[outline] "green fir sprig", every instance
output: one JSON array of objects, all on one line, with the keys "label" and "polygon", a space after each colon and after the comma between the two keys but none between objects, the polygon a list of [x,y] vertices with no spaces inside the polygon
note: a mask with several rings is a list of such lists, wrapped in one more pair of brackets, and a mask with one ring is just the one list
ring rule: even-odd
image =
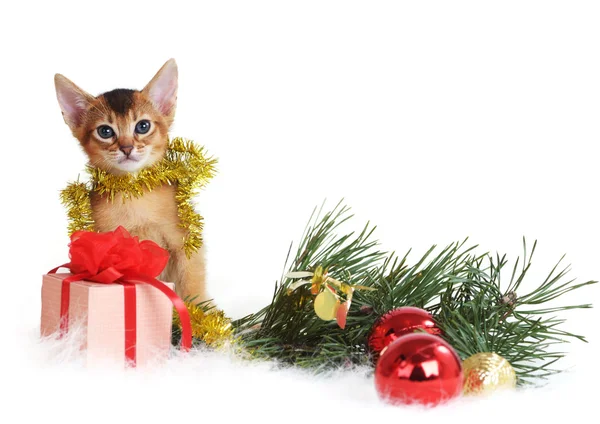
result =
[{"label": "green fir sprig", "polygon": [[378,241],[373,239],[374,228],[368,223],[360,233],[340,231],[352,218],[347,207],[340,202],[332,211],[322,214],[322,208],[312,215],[293,258],[285,260],[287,272],[314,271],[319,267],[326,269],[331,277],[349,284],[365,286],[375,290],[357,290],[354,294],[345,329],[341,329],[335,321],[323,321],[316,316],[309,286],[292,287],[294,280],[283,275],[276,285],[272,303],[256,313],[232,322],[240,343],[251,357],[275,360],[282,364],[310,368],[318,372],[350,366],[374,364],[367,342],[372,326],[381,315],[401,306],[416,306],[430,311],[443,332],[443,336],[456,350],[463,360],[477,352],[495,352],[506,358],[516,370],[520,384],[528,383],[557,371],[549,367],[563,356],[555,347],[572,339],[585,340],[583,336],[570,333],[559,328],[565,319],[555,315],[569,309],[588,308],[592,305],[552,306],[546,305],[565,294],[597,282],[591,281],[575,284],[573,280],[564,281],[569,267],[557,271],[559,265],[553,269],[547,279],[531,292],[524,292],[521,286],[530,267],[535,245],[529,255],[525,246],[524,264],[519,272],[516,262],[507,288],[501,287],[501,274],[507,263],[506,256],[475,253],[477,246],[467,246],[465,241],[452,244],[440,250],[435,245],[413,263],[409,263],[409,253],[401,257],[381,250]]},{"label": "green fir sprig", "polygon": [[455,349],[463,359],[479,352],[495,352],[509,361],[517,373],[519,384],[533,383],[559,371],[551,366],[566,353],[555,348],[572,339],[585,340],[584,336],[568,332],[559,328],[566,320],[556,314],[567,310],[591,308],[591,304],[556,306],[544,306],[565,294],[596,282],[592,281],[576,284],[574,279],[564,281],[570,267],[559,268],[563,257],[550,272],[545,280],[531,291],[526,291],[522,286],[531,267],[536,243],[529,252],[523,239],[524,254],[523,266],[519,269],[519,258],[515,261],[508,284],[504,288],[501,282],[508,263],[506,256],[497,255],[466,259],[466,271],[456,273],[440,301],[432,310],[445,338]]},{"label": "green fir sprig", "polygon": [[[346,330],[339,329],[335,323],[320,320],[314,313],[310,288],[303,285],[292,292],[289,287],[293,280],[282,276],[281,283],[276,285],[272,303],[258,312],[233,323],[249,352],[255,357],[274,359],[299,366],[321,368],[321,365],[337,364],[365,359],[364,348],[355,351],[352,342],[354,332],[348,330],[360,316],[353,316]],[[332,277],[351,284],[366,284],[372,280],[371,273],[382,263],[386,253],[378,249],[379,243],[371,239],[374,228],[367,224],[359,234],[351,232],[336,236],[336,230],[350,219],[349,208],[339,203],[334,209],[320,218],[320,213],[313,213],[288,271],[313,271],[319,266],[326,268]]]}]

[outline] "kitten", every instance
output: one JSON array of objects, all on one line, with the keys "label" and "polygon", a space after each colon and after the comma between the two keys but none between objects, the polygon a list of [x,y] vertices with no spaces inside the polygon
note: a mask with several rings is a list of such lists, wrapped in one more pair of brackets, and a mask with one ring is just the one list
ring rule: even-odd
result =
[{"label": "kitten", "polygon": [[[54,76],[58,101],[65,121],[89,158],[90,165],[114,174],[134,173],[159,161],[164,157],[168,142],[168,131],[174,119],[178,84],[178,72],[175,60],[168,60],[143,90],[115,89],[95,97],[87,93],[59,73]],[[120,225],[141,239],[150,239],[169,251],[170,255],[169,263],[159,278],[164,281],[174,282],[178,294],[182,297],[196,297],[195,301],[207,300],[205,285],[205,265],[203,248],[188,259],[182,248],[185,232],[179,225],[174,186],[165,185],[146,193],[141,197],[123,201],[119,194],[112,202],[94,192],[91,197],[92,213],[95,223],[95,230],[102,232],[114,230]]]}]

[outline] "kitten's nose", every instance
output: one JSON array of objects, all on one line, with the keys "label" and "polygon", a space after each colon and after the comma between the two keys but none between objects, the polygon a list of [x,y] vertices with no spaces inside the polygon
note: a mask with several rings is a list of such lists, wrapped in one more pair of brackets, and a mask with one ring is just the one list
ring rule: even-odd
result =
[{"label": "kitten's nose", "polygon": [[133,149],[133,145],[130,145],[126,146],[120,146],[119,149],[127,156],[129,156],[131,153]]}]

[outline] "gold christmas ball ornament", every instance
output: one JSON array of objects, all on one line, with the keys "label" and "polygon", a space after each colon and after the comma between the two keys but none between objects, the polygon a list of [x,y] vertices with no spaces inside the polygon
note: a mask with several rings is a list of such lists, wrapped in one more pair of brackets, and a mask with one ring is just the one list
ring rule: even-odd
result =
[{"label": "gold christmas ball ornament", "polygon": [[508,361],[496,353],[490,352],[484,352],[475,354],[463,361],[464,384],[462,392],[466,395],[472,395],[490,393],[499,389],[512,389],[516,387],[516,375],[514,369]]}]

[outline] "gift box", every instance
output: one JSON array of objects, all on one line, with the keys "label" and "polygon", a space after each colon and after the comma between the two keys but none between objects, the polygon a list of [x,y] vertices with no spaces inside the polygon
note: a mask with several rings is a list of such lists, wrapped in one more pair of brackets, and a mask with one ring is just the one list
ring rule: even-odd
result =
[{"label": "gift box", "polygon": [[[72,234],[69,252],[70,262],[53,269],[43,276],[42,291],[41,336],[49,336],[57,333],[60,338],[69,333],[81,336],[75,339],[84,351],[87,364],[117,361],[127,365],[138,366],[156,362],[166,358],[170,349],[173,308],[177,310],[181,325],[181,349],[188,352],[192,343],[190,316],[185,304],[173,290],[173,284],[159,281],[155,278],[164,270],[169,258],[168,252],[150,240],[141,240],[132,236],[121,226],[114,231],[103,233],[79,231]],[[60,274],[56,272],[61,268],[67,268],[71,273]]]},{"label": "gift box", "polygon": [[[104,363],[126,363],[125,322],[125,286],[118,284],[102,284],[84,280],[70,283],[70,300],[68,309],[69,323],[68,327],[77,332],[78,339],[87,364],[92,366]],[[173,312],[173,305],[168,297],[151,285],[136,285],[135,292],[136,339],[132,345],[134,349],[137,366],[142,366],[161,361],[167,357],[170,350]],[[43,275],[42,292],[41,336],[50,336],[60,332],[61,289],[63,280],[73,275],[71,273]],[[162,283],[173,290],[174,283]]]}]

